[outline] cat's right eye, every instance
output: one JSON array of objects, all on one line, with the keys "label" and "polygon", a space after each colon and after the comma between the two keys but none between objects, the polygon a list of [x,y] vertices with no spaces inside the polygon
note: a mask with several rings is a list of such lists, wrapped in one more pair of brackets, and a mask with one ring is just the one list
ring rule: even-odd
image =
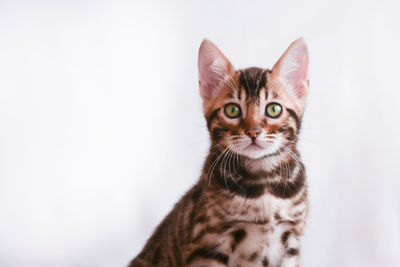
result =
[{"label": "cat's right eye", "polygon": [[225,114],[230,118],[236,118],[240,116],[241,114],[241,110],[239,105],[234,103],[230,103],[226,105],[224,109]]}]

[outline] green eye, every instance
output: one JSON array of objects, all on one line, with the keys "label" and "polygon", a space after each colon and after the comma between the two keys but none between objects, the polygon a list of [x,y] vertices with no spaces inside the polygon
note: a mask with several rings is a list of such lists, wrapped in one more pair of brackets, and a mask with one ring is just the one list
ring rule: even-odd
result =
[{"label": "green eye", "polygon": [[271,103],[267,105],[266,110],[266,115],[272,118],[276,118],[281,114],[282,110],[282,106],[276,103]]},{"label": "green eye", "polygon": [[241,114],[241,110],[238,104],[230,103],[226,105],[224,109],[226,115],[230,118],[236,118],[240,116]]}]

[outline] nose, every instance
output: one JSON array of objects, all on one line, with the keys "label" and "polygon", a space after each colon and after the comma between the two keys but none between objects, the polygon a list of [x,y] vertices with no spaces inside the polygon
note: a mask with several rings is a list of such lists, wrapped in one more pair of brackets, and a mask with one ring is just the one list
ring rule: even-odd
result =
[{"label": "nose", "polygon": [[246,132],[246,134],[252,139],[253,143],[257,137],[261,132],[262,131],[258,128],[251,128],[253,129],[248,129]]}]

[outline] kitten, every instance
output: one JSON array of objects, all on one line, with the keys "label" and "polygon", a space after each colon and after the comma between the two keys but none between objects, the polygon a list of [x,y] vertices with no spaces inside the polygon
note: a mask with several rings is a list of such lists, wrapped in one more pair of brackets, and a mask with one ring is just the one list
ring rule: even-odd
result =
[{"label": "kitten", "polygon": [[308,89],[308,51],[305,42],[301,38],[293,42],[271,70],[254,67],[240,70],[236,70],[224,54],[210,40],[204,40],[200,46],[198,61],[200,92],[203,102],[204,113],[211,140],[211,146],[199,180],[181,199],[158,227],[141,252],[130,264],[131,267],[150,266],[263,266],[278,267],[299,266],[299,255],[300,241],[308,211],[307,191],[304,168],[296,147]]}]

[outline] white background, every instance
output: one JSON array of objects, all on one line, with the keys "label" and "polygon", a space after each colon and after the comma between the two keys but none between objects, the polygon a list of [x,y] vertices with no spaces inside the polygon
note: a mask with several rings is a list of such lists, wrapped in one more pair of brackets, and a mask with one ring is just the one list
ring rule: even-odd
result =
[{"label": "white background", "polygon": [[208,146],[208,138],[197,88],[197,51],[203,37],[214,41],[238,68],[253,66],[270,68],[292,41],[301,36],[305,37],[310,49],[310,92],[300,147],[308,172],[311,202],[311,212],[302,251],[303,266],[310,267],[400,266],[400,140],[400,67],[400,5],[394,1],[181,1],[0,1],[0,266],[61,267],[103,267],[125,266],[139,251],[153,230],[180,197],[198,178]]}]

